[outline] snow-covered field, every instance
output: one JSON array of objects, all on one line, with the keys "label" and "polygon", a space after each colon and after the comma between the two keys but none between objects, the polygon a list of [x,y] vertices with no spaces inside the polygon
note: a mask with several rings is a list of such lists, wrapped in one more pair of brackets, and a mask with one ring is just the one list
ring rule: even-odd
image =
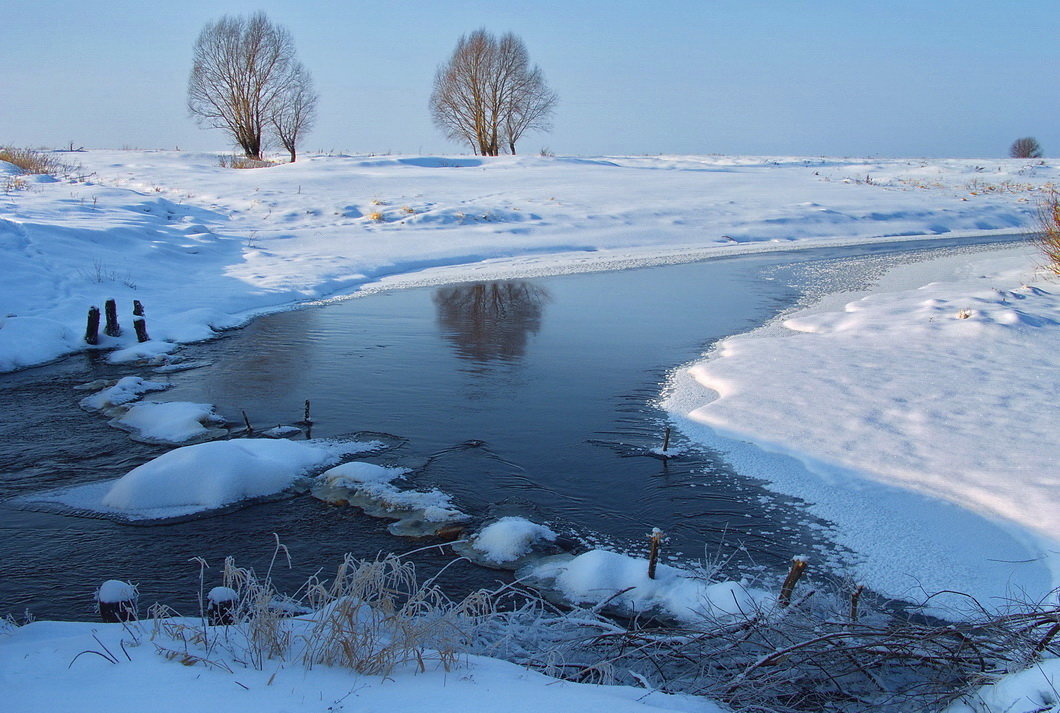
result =
[{"label": "snow-covered field", "polygon": [[[154,353],[166,350],[161,340],[186,341],[209,337],[215,329],[241,324],[251,316],[303,301],[348,294],[387,278],[457,280],[500,275],[555,273],[823,243],[839,244],[886,237],[1018,231],[1030,224],[1036,189],[1057,180],[1060,168],[1019,160],[850,160],[799,158],[657,157],[570,158],[312,157],[267,169],[239,170],[220,168],[216,155],[171,152],[93,151],[64,155],[81,164],[82,183],[27,177],[25,189],[0,192],[0,248],[6,278],[0,288],[0,371],[36,364],[80,348],[88,307],[116,298],[125,333],[120,339],[101,337],[104,347],[136,344],[131,329],[131,300],[143,302]],[[15,168],[0,163],[0,179],[12,176]],[[428,278],[420,270],[449,266]]]},{"label": "snow-covered field", "polygon": [[[100,339],[119,359],[166,358],[179,342],[198,340],[268,311],[379,287],[625,267],[769,250],[928,236],[1016,232],[1033,228],[1037,197],[1060,178],[1060,165],[1018,160],[896,160],[694,157],[539,158],[313,157],[266,170],[221,169],[215,155],[168,152],[93,151],[68,155],[82,163],[83,182],[36,177],[0,195],[0,254],[6,268],[0,290],[0,372],[30,366],[85,348],[81,340],[87,307],[117,298],[124,334]],[[1036,271],[1033,251],[1022,247],[971,260],[961,256],[895,270],[869,295],[838,295],[759,331],[727,340],[701,361],[676,371],[664,404],[692,437],[726,451],[740,470],[808,501],[812,512],[835,524],[827,537],[852,548],[848,572],[883,593],[916,599],[939,589],[963,590],[989,603],[1007,596],[1042,597],[1060,581],[1057,470],[1060,422],[1055,410],[1060,342],[1060,286]],[[19,691],[21,711],[61,710],[58,692],[70,686],[108,710],[153,708],[194,686],[200,703],[238,710],[337,710],[336,704],[404,710],[423,703],[472,710],[539,708],[713,710],[711,703],[634,691],[556,684],[494,661],[475,659],[460,671],[368,680],[322,669],[237,675],[197,667],[193,670],[141,650],[115,665],[76,653],[96,647],[87,625],[39,623],[0,635],[0,689]],[[133,299],[143,302],[152,342],[138,346],[130,326]],[[129,680],[143,676],[153,681],[128,695]],[[100,636],[115,643],[122,629],[105,628]],[[615,576],[624,566],[602,567],[602,575]],[[16,169],[0,163],[0,179]]]}]

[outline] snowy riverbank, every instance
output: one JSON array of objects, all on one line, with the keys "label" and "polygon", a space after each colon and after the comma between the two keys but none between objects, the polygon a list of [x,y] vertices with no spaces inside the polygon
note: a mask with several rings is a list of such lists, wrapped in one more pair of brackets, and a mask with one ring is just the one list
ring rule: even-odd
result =
[{"label": "snowy riverbank", "polygon": [[[689,260],[706,256],[901,237],[1020,231],[1032,223],[1037,192],[1060,178],[1060,169],[1052,164],[1014,160],[886,160],[793,158],[663,157],[552,158],[530,157],[312,157],[267,169],[237,170],[219,167],[216,155],[155,151],[90,151],[62,155],[79,163],[83,182],[26,177],[24,189],[0,193],[0,251],[8,276],[0,290],[0,372],[39,363],[82,348],[87,307],[115,297],[126,330],[122,338],[101,337],[103,348],[134,345],[129,311],[133,298],[143,303],[153,346],[121,354],[125,358],[168,351],[165,343],[198,340],[260,314],[309,300],[349,294],[385,280],[389,284],[567,272]],[[13,176],[15,168],[0,163],[2,176]]]},{"label": "snowy riverbank", "polygon": [[[1060,348],[1060,285],[1037,270],[1033,247],[1022,246],[972,257],[957,255],[895,268],[870,293],[839,294],[751,333],[724,340],[704,360],[675,372],[665,405],[695,439],[723,450],[741,473],[767,480],[772,488],[808,501],[810,511],[833,524],[825,536],[854,551],[841,567],[875,590],[915,601],[949,588],[972,595],[988,608],[1027,598],[1034,600],[1060,584],[1060,533],[1057,458],[1060,448],[1060,422],[1055,409]],[[932,602],[958,604],[958,597],[941,597]]]}]

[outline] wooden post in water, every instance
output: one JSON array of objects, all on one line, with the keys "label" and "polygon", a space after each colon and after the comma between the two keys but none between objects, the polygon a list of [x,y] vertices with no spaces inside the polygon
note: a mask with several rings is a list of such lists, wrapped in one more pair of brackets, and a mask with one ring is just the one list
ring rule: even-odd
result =
[{"label": "wooden post in water", "polygon": [[664,435],[664,439],[662,451],[664,456],[668,450],[671,433],[671,429],[668,425],[665,430]]},{"label": "wooden post in water", "polygon": [[106,323],[104,332],[107,336],[114,337],[120,336],[121,330],[118,321],[116,303],[114,299],[108,299],[105,303],[105,311]]},{"label": "wooden post in water", "polygon": [[304,403],[304,417],[303,421],[307,426],[312,424],[311,414],[310,410],[311,404],[310,400],[306,399]]},{"label": "wooden post in water", "polygon": [[850,620],[853,622],[857,622],[859,615],[858,610],[860,597],[861,597],[864,587],[863,585],[857,585],[851,596],[850,611]]},{"label": "wooden post in water", "polygon": [[648,570],[648,575],[649,579],[655,579],[656,573],[657,562],[664,534],[659,528],[654,528],[652,532],[649,536],[650,544]]},{"label": "wooden post in water", "polygon": [[108,580],[101,585],[96,594],[98,609],[101,619],[105,623],[129,622],[137,619],[137,592],[135,586],[129,583],[116,580]]},{"label": "wooden post in water", "polygon": [[207,596],[207,612],[211,626],[228,625],[235,623],[235,610],[239,600],[238,592],[232,588],[220,586],[212,588]]},{"label": "wooden post in water", "polygon": [[244,421],[246,427],[246,431],[248,436],[253,435],[254,431],[249,419],[245,410],[241,410]]},{"label": "wooden post in water", "polygon": [[146,322],[144,309],[140,300],[133,300],[133,315],[134,313],[133,323],[138,342],[142,343],[150,340],[149,336],[146,329]]},{"label": "wooden post in water", "polygon": [[100,317],[100,311],[98,307],[92,305],[88,311],[85,338],[85,342],[90,345],[98,345],[98,336]]},{"label": "wooden post in water", "polygon": [[792,560],[791,568],[782,586],[778,601],[781,607],[787,607],[790,603],[791,596],[795,587],[805,570],[808,562],[805,558],[795,556]]}]

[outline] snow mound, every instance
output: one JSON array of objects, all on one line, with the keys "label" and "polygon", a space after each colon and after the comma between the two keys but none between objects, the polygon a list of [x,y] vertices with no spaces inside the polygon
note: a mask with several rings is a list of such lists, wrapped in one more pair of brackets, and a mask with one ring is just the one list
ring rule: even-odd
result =
[{"label": "snow mound", "polygon": [[543,542],[554,542],[558,535],[551,529],[518,516],[507,516],[499,519],[485,527],[471,539],[470,547],[489,563],[500,564],[513,562],[527,555],[536,544]]},{"label": "snow mound", "polygon": [[245,499],[273,495],[294,485],[297,479],[312,469],[334,462],[348,449],[348,445],[317,443],[305,443],[268,439],[248,439],[200,444],[176,449],[132,470],[112,485],[101,503],[107,507],[127,511],[137,511],[192,507],[207,509],[216,508]]},{"label": "snow mound", "polygon": [[314,471],[336,463],[344,456],[379,449],[379,442],[293,441],[270,439],[240,439],[205,443],[177,448],[135,468],[121,478],[19,498],[11,502],[24,506],[91,514],[125,521],[168,520],[187,517],[293,491]]},{"label": "snow mound", "polygon": [[397,520],[387,528],[394,535],[417,536],[436,533],[454,524],[466,520],[467,516],[454,506],[449,495],[435,489],[427,491],[402,490],[393,483],[411,471],[404,468],[385,467],[363,462],[351,462],[333,468],[322,474],[312,492],[315,497],[330,503],[358,507],[371,516]]},{"label": "snow mound", "polygon": [[225,435],[225,431],[210,426],[224,423],[224,419],[214,413],[214,406],[210,404],[187,402],[143,402],[131,405],[124,413],[112,419],[109,423],[113,426],[130,432],[133,439],[141,442],[171,444],[185,444],[191,441],[207,440]]},{"label": "snow mound", "polygon": [[749,588],[742,583],[732,581],[713,583],[695,577],[689,572],[663,564],[657,566],[655,580],[648,577],[648,560],[597,549],[575,556],[563,555],[548,559],[519,571],[519,577],[549,594],[558,595],[569,602],[594,606],[606,604],[628,613],[652,612],[686,622],[735,618],[752,615],[771,596],[766,592]]}]

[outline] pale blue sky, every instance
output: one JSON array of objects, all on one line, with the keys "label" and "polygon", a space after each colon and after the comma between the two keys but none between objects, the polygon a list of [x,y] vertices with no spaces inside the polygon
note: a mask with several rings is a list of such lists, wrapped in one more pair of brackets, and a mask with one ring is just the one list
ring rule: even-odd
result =
[{"label": "pale blue sky", "polygon": [[175,2],[0,0],[0,143],[100,147],[223,149],[230,145],[221,131],[199,129],[184,109],[192,46],[203,24],[220,16],[262,10],[293,33],[301,59],[313,73],[321,97],[318,126],[308,137],[302,150],[414,153],[466,152],[468,148],[448,143],[431,124],[426,106],[436,66],[447,59],[460,35],[478,28],[519,34],[560,98],[553,133],[526,135],[518,149],[531,154],[546,146],[563,154],[715,153],[895,156],[1003,157],[1014,138],[1037,136],[1049,157],[1060,153],[1060,0],[938,1],[663,0],[406,2],[189,0]]}]

